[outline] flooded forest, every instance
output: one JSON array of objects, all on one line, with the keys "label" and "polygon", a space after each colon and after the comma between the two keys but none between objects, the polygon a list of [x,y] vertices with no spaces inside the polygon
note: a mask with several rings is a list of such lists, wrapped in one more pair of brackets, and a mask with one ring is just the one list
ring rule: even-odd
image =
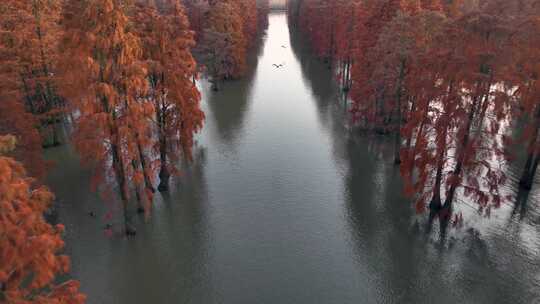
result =
[{"label": "flooded forest", "polygon": [[540,0],[2,0],[0,4],[0,304],[188,303],[295,303],[487,303],[540,304],[540,101]]}]

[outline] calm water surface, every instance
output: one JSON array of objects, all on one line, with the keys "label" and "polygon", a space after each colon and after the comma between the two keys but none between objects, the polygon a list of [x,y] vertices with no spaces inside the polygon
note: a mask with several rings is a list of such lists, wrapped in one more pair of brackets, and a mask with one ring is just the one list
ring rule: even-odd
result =
[{"label": "calm water surface", "polygon": [[[90,303],[296,303],[540,303],[540,196],[533,193],[526,204],[513,211],[513,206],[507,205],[496,211],[489,220],[480,221],[469,201],[459,205],[466,217],[466,227],[453,232],[445,246],[438,246],[437,235],[427,236],[413,227],[417,217],[402,194],[399,173],[391,164],[392,146],[377,138],[366,139],[347,131],[343,123],[345,110],[338,100],[329,70],[310,56],[308,48],[296,37],[290,37],[285,13],[275,12],[270,15],[270,26],[251,73],[242,81],[227,83],[223,91],[214,93],[202,82],[203,104],[207,117],[205,128],[198,138],[194,163],[187,167],[168,196],[157,195],[155,208],[149,219],[139,218],[136,224],[139,233],[135,238],[105,237],[103,230],[106,210],[117,207],[100,199],[88,189],[90,172],[81,168],[74,152],[65,146],[48,152],[57,165],[50,174],[50,184],[58,196],[59,220],[67,225],[67,251],[72,257],[72,276],[80,280]],[[87,216],[90,211],[99,213],[98,219]],[[280,69],[273,68],[273,63],[285,65]]]}]

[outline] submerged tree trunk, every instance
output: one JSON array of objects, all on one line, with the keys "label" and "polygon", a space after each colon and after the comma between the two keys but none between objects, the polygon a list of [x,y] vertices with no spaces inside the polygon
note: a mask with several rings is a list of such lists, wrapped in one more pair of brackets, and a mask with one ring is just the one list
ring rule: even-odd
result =
[{"label": "submerged tree trunk", "polygon": [[152,181],[148,173],[148,168],[146,160],[146,155],[145,157],[140,141],[138,133],[137,136],[137,146],[139,155],[139,159],[141,164],[142,169],[145,182],[145,189],[151,193],[155,193],[155,189],[153,185]]},{"label": "submerged tree trunk", "polygon": [[126,235],[136,235],[136,230],[131,223],[131,216],[128,209],[129,198],[128,191],[128,182],[126,179],[126,175],[122,153],[118,137],[119,133],[118,127],[116,124],[117,118],[114,109],[111,109],[107,98],[108,97],[100,96],[104,111],[110,115],[112,119],[109,123],[109,128],[110,134],[114,134],[111,140],[112,165],[119,192],[120,197],[123,209],[124,221],[124,231]]},{"label": "submerged tree trunk", "polygon": [[535,157],[534,156],[534,161],[531,161],[532,165],[531,164],[527,172],[526,178],[520,182],[521,187],[526,190],[531,190],[533,185],[534,180],[540,160],[540,154],[537,153]]},{"label": "submerged tree trunk", "polygon": [[56,126],[56,117],[52,117],[52,122],[50,122],[50,126],[52,133],[52,144],[53,146],[57,146],[61,145],[60,141],[59,140],[58,132]]},{"label": "submerged tree trunk", "polygon": [[169,190],[169,185],[170,173],[168,169],[167,162],[166,144],[166,140],[167,139],[163,138],[160,141],[160,156],[161,166],[159,175],[160,179],[160,183],[157,189],[161,192],[165,192]]},{"label": "submerged tree trunk", "polygon": [[[469,114],[464,136],[461,143],[462,150],[459,153],[458,159],[453,174],[458,177],[460,176],[463,170],[463,165],[467,151],[467,147],[470,141],[472,131],[476,115],[478,122],[478,129],[475,136],[481,133],[482,124],[489,104],[489,98],[490,82],[487,83],[487,92],[477,97],[473,103]],[[441,229],[441,237],[444,239],[448,225],[452,215],[454,198],[459,183],[455,183],[451,185],[446,197],[445,202],[440,211],[440,216],[439,214]],[[480,113],[477,114],[478,110]]]},{"label": "submerged tree trunk", "polygon": [[211,77],[213,78],[211,82],[212,84],[212,86],[211,87],[213,91],[218,92],[220,89],[219,81],[220,83],[219,77],[215,76],[216,77]]},{"label": "submerged tree trunk", "polygon": [[166,125],[166,115],[164,105],[161,106],[158,112],[158,118],[159,124],[158,129],[159,135],[159,146],[160,160],[161,166],[159,175],[160,179],[160,183],[157,189],[161,192],[165,192],[169,190],[169,185],[170,173],[168,169],[167,150],[167,136],[165,131]]},{"label": "submerged tree trunk", "polygon": [[540,105],[535,115],[536,125],[530,141],[527,148],[528,152],[527,160],[519,184],[522,189],[527,190],[531,190],[535,175],[536,175],[536,169],[538,165],[538,159],[540,155],[538,152],[536,147],[538,143],[538,134],[540,130]]},{"label": "submerged tree trunk", "polygon": [[[477,103],[485,103],[489,102],[489,98],[490,83],[488,83],[487,88],[488,92],[475,96],[468,115],[467,121],[462,139],[460,143],[460,149],[458,152],[458,158],[453,172],[453,176],[458,178],[461,176],[466,155],[469,143],[474,120],[480,105]],[[441,229],[441,237],[444,238],[446,234],[446,229],[451,218],[453,206],[453,203],[456,191],[459,184],[456,180],[450,186],[445,199],[444,205],[443,205],[439,214]],[[476,87],[480,89],[480,84]],[[480,107],[482,109],[485,107]]]},{"label": "submerged tree trunk", "polygon": [[[442,209],[441,191],[443,171],[444,167],[444,159],[446,155],[445,151],[438,151],[437,169],[434,186],[433,187],[433,195],[429,205],[428,231],[430,231],[435,217],[439,216]],[[446,141],[447,129],[446,127],[443,136],[444,143],[439,147],[446,147]]]},{"label": "submerged tree trunk", "polygon": [[522,189],[527,190],[531,190],[532,186],[531,169],[533,161],[534,157],[535,159],[534,152],[529,152],[527,158],[519,184]]},{"label": "submerged tree trunk", "polygon": [[[136,188],[135,191],[137,202],[137,213],[144,213],[145,209],[144,204],[141,193],[142,192],[141,189],[140,185],[135,185]],[[133,160],[131,162],[134,172],[138,171],[139,167],[139,165],[137,161]]]},{"label": "submerged tree trunk", "polygon": [[402,117],[401,100],[403,91],[402,84],[404,79],[405,73],[405,62],[406,61],[402,60],[400,66],[400,72],[397,84],[396,91],[396,129],[395,131],[394,164],[399,165],[401,162],[400,153],[402,141],[401,136]]},{"label": "submerged tree trunk", "polygon": [[136,229],[132,226],[131,221],[131,217],[128,208],[128,202],[129,198],[127,191],[127,184],[124,167],[123,166],[120,149],[116,143],[111,145],[113,163],[113,167],[117,184],[119,188],[119,192],[124,214],[124,226],[126,235],[136,235]]}]

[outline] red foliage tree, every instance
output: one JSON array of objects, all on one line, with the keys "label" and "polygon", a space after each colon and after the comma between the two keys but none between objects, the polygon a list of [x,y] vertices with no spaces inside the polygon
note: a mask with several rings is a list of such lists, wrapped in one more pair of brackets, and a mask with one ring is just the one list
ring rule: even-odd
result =
[{"label": "red foliage tree", "polygon": [[242,0],[210,1],[201,1],[191,0],[186,2],[187,11],[192,25],[196,32],[197,49],[194,53],[201,67],[205,68],[213,83],[214,89],[219,89],[219,84],[222,80],[242,77],[247,69],[247,57],[249,48],[258,40],[254,39],[266,28],[268,9],[268,3],[264,1]]},{"label": "red foliage tree", "polygon": [[[45,104],[46,111],[30,111],[38,105],[42,105],[46,98],[36,98],[44,94],[37,94],[37,87],[44,87],[40,85],[43,78],[43,69],[48,66],[51,48],[46,48],[42,45],[49,40],[50,35],[36,34],[42,23],[48,24],[45,20],[35,17],[46,8],[50,9],[56,1],[45,4],[40,1],[9,1],[0,3],[0,135],[11,134],[17,137],[19,143],[16,149],[10,154],[20,160],[34,177],[39,179],[43,177],[47,165],[42,156],[42,141],[38,131],[41,127],[42,117],[38,113],[50,113],[51,108]],[[43,26],[43,28],[51,29],[51,26]]]},{"label": "red foliage tree", "polygon": [[29,173],[40,181],[45,177],[45,171],[49,165],[44,159],[42,155],[41,138],[35,126],[38,124],[34,116],[26,112],[22,104],[9,97],[0,95],[0,135],[4,135],[11,134],[17,137],[18,144],[16,148],[8,154],[14,158],[21,162],[28,169]]},{"label": "red foliage tree", "polygon": [[228,57],[231,64],[226,73],[226,78],[237,78],[243,75],[246,71],[247,47],[248,45],[244,30],[244,21],[243,16],[246,12],[241,12],[240,0],[229,0],[225,1],[210,2],[210,9],[207,16],[207,30],[226,35],[225,41],[229,46],[224,50],[230,50]]},{"label": "red foliage tree", "polygon": [[480,209],[487,213],[509,198],[500,191],[506,180],[506,176],[499,165],[507,160],[504,146],[506,134],[502,127],[509,118],[510,102],[508,87],[504,85],[508,53],[504,51],[509,32],[496,17],[479,12],[465,15],[457,20],[450,20],[443,25],[442,29],[425,37],[435,37],[425,56],[421,56],[418,67],[429,67],[429,71],[419,68],[415,74],[425,76],[412,79],[408,91],[414,93],[414,108],[407,117],[407,123],[401,132],[408,140],[400,155],[404,160],[401,170],[406,180],[406,191],[417,196],[417,210],[422,211],[429,200],[430,222],[435,216],[439,216],[443,235],[451,216],[453,207],[459,188],[463,197],[469,197],[478,204]]},{"label": "red foliage tree", "polygon": [[198,43],[201,40],[205,25],[205,17],[209,10],[209,5],[208,0],[187,0],[182,2],[186,10],[186,14],[188,17],[191,30],[195,32],[195,39]]},{"label": "red foliage tree", "polygon": [[[336,67],[344,88],[351,87],[352,109],[353,118],[358,125],[378,132],[395,134],[395,162],[400,163],[406,192],[416,198],[417,209],[422,212],[429,203],[431,213],[430,220],[439,215],[444,233],[457,196],[468,197],[477,202],[481,210],[489,214],[489,210],[510,198],[501,192],[501,185],[505,185],[506,177],[499,165],[508,162],[504,146],[508,133],[506,126],[509,122],[514,99],[509,96],[513,88],[521,88],[514,91],[530,112],[534,114],[537,106],[532,100],[537,98],[534,80],[522,86],[512,75],[512,68],[519,69],[519,79],[533,78],[535,66],[529,64],[530,69],[521,68],[535,53],[525,48],[511,56],[513,45],[528,44],[523,40],[526,35],[511,35],[510,21],[520,12],[515,6],[496,0],[481,2],[450,1],[443,4],[437,0],[343,1],[299,0],[289,2],[289,21],[308,37],[314,48],[316,55],[334,62],[345,62],[344,67]],[[533,116],[526,137],[529,143],[529,156],[523,179],[529,181],[536,169],[537,151],[536,120]],[[524,57],[518,65],[511,61],[517,53]],[[511,43],[510,36],[515,36],[518,43]],[[527,35],[537,30],[532,26]]]},{"label": "red foliage tree", "polygon": [[56,280],[57,275],[65,273],[69,270],[69,257],[59,254],[65,245],[60,236],[64,229],[63,225],[52,226],[46,222],[43,215],[53,200],[53,195],[46,187],[34,188],[32,180],[27,176],[24,167],[18,162],[13,159],[2,155],[15,147],[15,138],[8,136],[0,136],[0,301],[10,303],[76,304],[85,302],[85,296],[78,291],[79,285],[78,281],[71,280],[60,283]]},{"label": "red foliage tree", "polygon": [[60,1],[54,0],[41,0],[23,1],[7,0],[0,3],[0,27],[2,28],[3,38],[0,42],[0,51],[6,55],[0,57],[2,61],[2,66],[9,64],[9,68],[3,70],[15,85],[9,83],[5,84],[3,90],[16,90],[27,111],[36,117],[39,124],[35,124],[43,134],[43,142],[44,146],[60,144],[55,125],[63,105],[63,99],[58,95],[54,79],[59,31],[58,23],[60,11]]},{"label": "red foliage tree", "polygon": [[157,139],[154,143],[154,150],[159,155],[158,166],[154,165],[149,167],[159,168],[160,183],[158,190],[163,191],[168,190],[169,178],[171,174],[177,172],[174,165],[181,153],[190,160],[194,134],[202,128],[204,118],[204,114],[200,108],[200,94],[192,80],[196,72],[196,64],[191,53],[191,48],[195,44],[193,32],[189,30],[188,20],[180,3],[175,0],[171,0],[162,6],[161,13],[150,5],[140,5],[135,18],[144,51],[143,57],[147,64],[150,89],[146,98],[153,107],[155,115],[151,120],[155,122],[154,127],[157,131]]},{"label": "red foliage tree", "polygon": [[142,162],[140,145],[151,142],[143,138],[150,122],[142,118],[154,109],[141,101],[141,96],[145,96],[148,86],[146,69],[142,61],[142,50],[140,41],[134,31],[127,14],[133,7],[119,0],[104,0],[92,1],[76,0],[68,2],[63,20],[65,32],[62,47],[66,59],[63,63],[62,88],[77,110],[76,129],[74,136],[74,142],[83,160],[95,168],[94,182],[96,186],[102,184],[110,187],[101,187],[103,194],[112,194],[112,189],[116,188],[124,210],[125,233],[131,234],[136,230],[131,226],[128,208],[131,186],[143,187],[144,180],[144,172],[138,164]]}]

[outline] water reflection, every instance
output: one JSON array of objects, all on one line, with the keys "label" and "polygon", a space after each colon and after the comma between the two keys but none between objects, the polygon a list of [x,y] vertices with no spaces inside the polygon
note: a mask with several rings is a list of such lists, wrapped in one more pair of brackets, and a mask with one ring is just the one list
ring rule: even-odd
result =
[{"label": "water reflection", "polygon": [[238,138],[242,136],[244,128],[246,116],[249,111],[250,102],[252,99],[252,92],[258,64],[258,58],[262,50],[262,45],[264,45],[265,38],[263,35],[254,45],[250,51],[251,53],[248,63],[248,69],[245,76],[241,79],[227,81],[221,86],[219,91],[212,91],[209,84],[206,80],[203,84],[205,94],[203,95],[204,103],[207,108],[207,120],[213,121],[205,127],[211,126],[216,134],[216,139],[229,146],[233,146],[238,144]]},{"label": "water reflection", "polygon": [[298,31],[293,29],[289,29],[290,37],[290,42],[292,50],[296,58],[300,63],[303,81],[307,84],[313,95],[322,123],[325,124],[332,118],[331,114],[332,107],[338,104],[340,100],[339,91],[334,84],[335,80],[331,72],[329,64],[323,63],[313,55],[309,45]]}]

